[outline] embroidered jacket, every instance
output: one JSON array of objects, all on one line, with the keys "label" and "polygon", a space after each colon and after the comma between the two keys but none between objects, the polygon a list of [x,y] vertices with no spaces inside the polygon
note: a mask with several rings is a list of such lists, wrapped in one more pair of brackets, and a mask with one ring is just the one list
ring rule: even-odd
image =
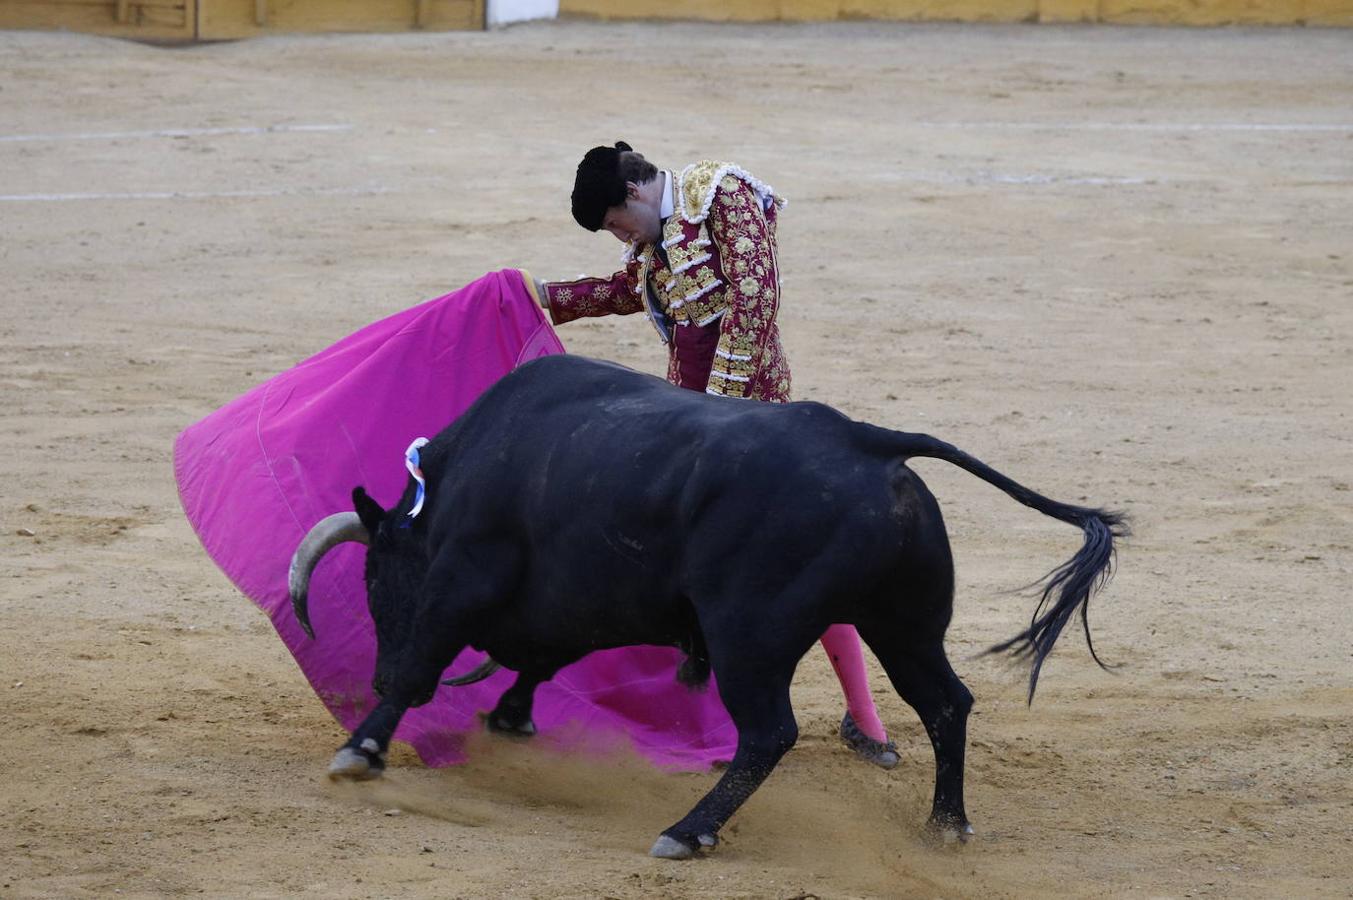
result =
[{"label": "embroidered jacket", "polygon": [[679,386],[716,394],[787,403],[791,381],[776,325],[780,289],[775,236],[776,218],[784,203],[769,187],[735,165],[701,160],[671,177],[673,213],[664,221],[661,244],[630,244],[624,253],[625,268],[609,277],[545,283],[546,296],[555,325],[583,317],[644,312],[669,348],[668,380]]}]

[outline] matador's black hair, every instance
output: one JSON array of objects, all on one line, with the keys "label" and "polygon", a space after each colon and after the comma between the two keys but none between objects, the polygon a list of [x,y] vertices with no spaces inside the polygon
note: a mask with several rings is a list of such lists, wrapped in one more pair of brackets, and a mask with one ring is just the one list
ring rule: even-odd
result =
[{"label": "matador's black hair", "polygon": [[[594,232],[601,229],[607,209],[626,203],[627,194],[626,181],[646,182],[656,174],[656,169],[626,143],[618,140],[614,146],[597,146],[588,151],[578,167],[572,197],[572,215],[582,227]],[[627,154],[641,165],[622,165],[622,154]]]}]

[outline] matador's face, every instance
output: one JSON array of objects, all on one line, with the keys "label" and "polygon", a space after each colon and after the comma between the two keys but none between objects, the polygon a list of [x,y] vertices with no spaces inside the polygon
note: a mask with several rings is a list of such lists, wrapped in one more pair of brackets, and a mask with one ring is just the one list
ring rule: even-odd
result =
[{"label": "matador's face", "polygon": [[608,209],[602,223],[602,227],[624,243],[653,243],[661,239],[660,195],[662,182],[658,180],[658,192],[647,190],[651,184],[639,185],[631,182],[627,184],[627,198],[625,203]]}]

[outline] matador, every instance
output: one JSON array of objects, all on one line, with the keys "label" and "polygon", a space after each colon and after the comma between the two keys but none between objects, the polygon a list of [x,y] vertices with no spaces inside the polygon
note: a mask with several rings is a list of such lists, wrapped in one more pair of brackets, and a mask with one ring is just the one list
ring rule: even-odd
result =
[{"label": "matador", "polygon": [[714,394],[779,402],[790,400],[790,377],[776,323],[780,291],[775,232],[778,213],[785,203],[771,188],[734,164],[705,160],[677,172],[661,171],[622,144],[592,149],[579,168],[573,199],[573,217],[592,232],[605,228],[625,242],[624,268],[609,277],[544,284],[544,299],[555,325],[583,317],[644,312],[669,350],[668,379],[678,386]]},{"label": "matador", "polygon": [[[605,229],[625,244],[622,269],[609,277],[538,283],[539,298],[555,324],[601,315],[644,313],[668,348],[668,380],[678,386],[711,394],[774,402],[790,401],[790,375],[776,322],[780,296],[780,280],[776,249],[776,222],[786,202],[771,188],[735,164],[706,160],[677,171],[660,170],[626,144],[591,148],[577,168],[571,211],[578,224],[593,232]],[[852,625],[832,625],[821,638],[843,690],[848,708],[839,731],[845,743],[866,760],[890,769],[900,761],[894,744],[889,741],[870,694],[859,637]]]}]

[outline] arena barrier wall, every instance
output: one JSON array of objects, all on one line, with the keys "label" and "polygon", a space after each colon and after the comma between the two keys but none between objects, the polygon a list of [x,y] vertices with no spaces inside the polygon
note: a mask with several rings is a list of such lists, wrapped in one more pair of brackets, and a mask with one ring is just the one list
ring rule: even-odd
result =
[{"label": "arena barrier wall", "polygon": [[66,30],[137,39],[165,41],[192,41],[196,35],[197,0],[69,0],[0,0],[0,29]]},{"label": "arena barrier wall", "polygon": [[202,40],[240,38],[275,32],[392,32],[415,30],[475,30],[484,28],[484,0],[197,0],[199,23],[198,38]]},{"label": "arena barrier wall", "polygon": [[70,30],[151,41],[175,42],[234,39],[272,33],[301,32],[371,32],[473,30],[559,14],[602,19],[649,19],[753,22],[859,20],[1071,23],[1092,22],[1132,25],[1268,25],[1353,26],[1353,0],[0,0],[0,29]]},{"label": "arena barrier wall", "polygon": [[606,19],[654,19],[724,21],[806,21],[863,20],[1068,23],[1087,22],[1140,25],[1274,25],[1353,26],[1353,0],[665,0],[560,0],[560,14]]},{"label": "arena barrier wall", "polygon": [[485,28],[487,0],[0,0],[0,29],[61,29],[143,40],[168,42],[235,39],[271,33],[308,32],[391,32],[417,30],[479,30]]}]

